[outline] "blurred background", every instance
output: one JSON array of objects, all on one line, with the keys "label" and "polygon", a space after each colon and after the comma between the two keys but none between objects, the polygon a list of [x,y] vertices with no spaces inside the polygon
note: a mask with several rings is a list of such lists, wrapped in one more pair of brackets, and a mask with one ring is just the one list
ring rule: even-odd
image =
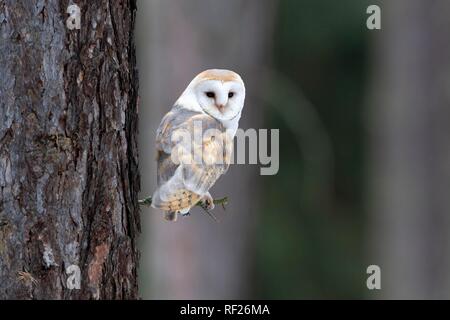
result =
[{"label": "blurred background", "polygon": [[[394,1],[350,0],[140,0],[138,4],[137,43],[140,80],[140,164],[142,179],[142,197],[152,194],[156,186],[155,133],[161,119],[194,76],[207,68],[227,68],[239,72],[246,82],[248,97],[240,125],[242,129],[255,128],[280,129],[280,170],[276,176],[259,176],[259,165],[234,165],[212,190],[214,197],[230,196],[230,203],[225,212],[219,207],[215,211],[221,222],[216,223],[198,210],[174,223],[166,222],[159,211],[142,209],[140,292],[144,299],[273,299],[364,298],[369,299],[450,298],[450,98],[450,2],[446,0],[398,0]],[[368,30],[366,8],[372,4],[380,5],[382,12],[382,30]],[[382,289],[370,291],[366,288],[367,266],[380,265]]]}]

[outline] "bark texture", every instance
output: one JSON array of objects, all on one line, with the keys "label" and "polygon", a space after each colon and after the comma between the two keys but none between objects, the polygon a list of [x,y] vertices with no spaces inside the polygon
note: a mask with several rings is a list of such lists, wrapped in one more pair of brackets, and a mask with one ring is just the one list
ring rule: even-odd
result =
[{"label": "bark texture", "polygon": [[[0,291],[0,299],[104,299],[137,298],[136,270],[138,257],[135,240],[139,227],[137,196],[139,185],[137,146],[137,78],[133,32],[135,16],[135,1],[79,0],[75,2],[81,9],[81,30],[66,29],[67,7],[74,2],[66,0],[28,1],[0,0]],[[76,264],[81,270],[81,290],[71,290],[67,286],[66,268]]]}]

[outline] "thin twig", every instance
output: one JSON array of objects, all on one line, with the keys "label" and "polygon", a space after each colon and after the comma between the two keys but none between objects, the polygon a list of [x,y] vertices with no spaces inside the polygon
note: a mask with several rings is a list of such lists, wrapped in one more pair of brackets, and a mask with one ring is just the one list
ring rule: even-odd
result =
[{"label": "thin twig", "polygon": [[138,201],[138,204],[142,206],[145,206],[150,207],[152,203],[152,197],[148,197]]},{"label": "thin twig", "polygon": [[215,222],[219,222],[218,218],[209,210],[208,210],[206,205],[202,203],[201,205],[200,203],[200,207],[204,210],[206,214],[210,216]]},{"label": "thin twig", "polygon": [[[219,222],[219,221],[215,215],[209,210],[208,211],[206,204],[202,202],[204,201],[200,201],[195,205],[203,209],[211,218],[217,222]],[[221,205],[224,210],[226,210],[226,206],[228,203],[228,197],[218,199],[214,199],[213,202],[216,205]],[[144,206],[150,207],[152,203],[152,197],[148,197],[138,201],[139,205]]]},{"label": "thin twig", "polygon": [[[226,210],[226,206],[228,203],[228,197],[223,197],[225,198],[216,199],[212,200],[215,205],[221,205],[224,210]],[[152,196],[148,197],[138,201],[138,204],[142,206],[147,206],[147,207],[151,206],[152,202]],[[204,205],[202,201],[200,201],[195,205],[201,207]]]}]

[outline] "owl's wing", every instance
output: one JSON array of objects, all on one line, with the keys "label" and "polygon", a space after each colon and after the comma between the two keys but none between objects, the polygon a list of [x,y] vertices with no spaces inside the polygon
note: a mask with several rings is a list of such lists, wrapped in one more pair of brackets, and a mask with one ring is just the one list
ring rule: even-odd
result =
[{"label": "owl's wing", "polygon": [[157,160],[158,165],[157,170],[157,180],[158,186],[160,186],[167,182],[175,176],[175,173],[180,164],[172,159],[172,152],[175,147],[180,144],[185,144],[186,142],[175,140],[176,137],[184,133],[189,133],[188,128],[186,128],[186,121],[197,113],[175,108],[164,116],[157,131],[156,138]]},{"label": "owl's wing", "polygon": [[[232,147],[232,141],[226,133],[221,123],[208,115],[185,110],[179,109],[170,112],[164,117],[157,133],[158,165],[158,186],[166,184],[165,188],[159,188],[165,191],[160,195],[163,200],[172,199],[172,194],[181,188],[202,196],[213,186],[216,181],[229,167]],[[200,132],[200,137],[194,136]]]},{"label": "owl's wing", "polygon": [[[194,141],[193,145],[194,155],[200,155],[189,163],[183,165],[183,177],[185,188],[198,194],[203,195],[212,187],[220,176],[226,172],[229,166],[232,146],[232,141],[225,132],[220,130],[221,128],[211,121],[206,123],[207,129],[212,134],[206,134],[203,138],[201,144]],[[213,122],[217,122],[214,118]]]},{"label": "owl's wing", "polygon": [[174,108],[164,116],[157,131],[156,138],[156,147],[158,151],[162,151],[166,153],[166,154],[170,154],[174,145],[175,145],[173,137],[175,132],[188,129],[186,126],[186,121],[199,113],[177,108]]}]

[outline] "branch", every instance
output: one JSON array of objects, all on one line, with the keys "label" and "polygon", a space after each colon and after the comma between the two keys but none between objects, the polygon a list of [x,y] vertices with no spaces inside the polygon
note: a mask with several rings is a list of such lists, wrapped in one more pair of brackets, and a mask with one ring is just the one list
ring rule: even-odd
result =
[{"label": "branch", "polygon": [[[226,210],[226,206],[228,203],[228,197],[223,197],[225,198],[215,199],[213,201],[214,205],[221,205],[224,210]],[[203,203],[203,201],[200,201],[195,205],[201,208],[212,218],[216,221],[218,221],[216,217],[208,210],[206,204]],[[138,205],[143,206],[150,207],[152,203],[152,196],[148,197],[138,201]]]}]

